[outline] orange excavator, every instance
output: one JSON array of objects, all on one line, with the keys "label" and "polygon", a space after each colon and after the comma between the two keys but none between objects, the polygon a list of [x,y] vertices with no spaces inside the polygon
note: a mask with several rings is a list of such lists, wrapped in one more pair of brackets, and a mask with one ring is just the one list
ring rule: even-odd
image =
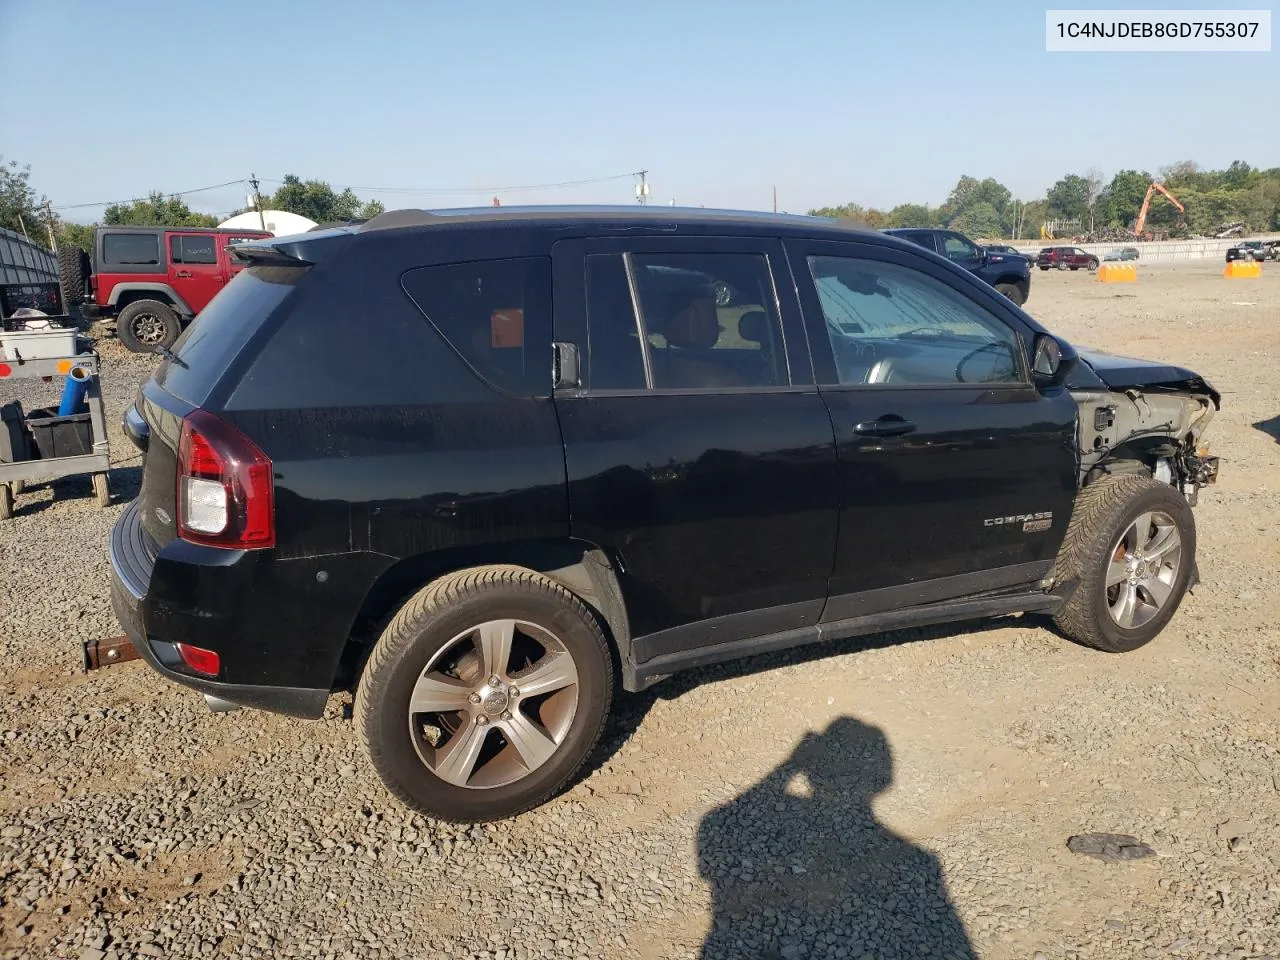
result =
[{"label": "orange excavator", "polygon": [[1152,182],[1146,193],[1134,227],[1134,233],[1142,239],[1145,225],[1153,195],[1157,191],[1164,195],[1180,213],[1185,213],[1185,209],[1182,203],[1162,184],[1158,182]]}]

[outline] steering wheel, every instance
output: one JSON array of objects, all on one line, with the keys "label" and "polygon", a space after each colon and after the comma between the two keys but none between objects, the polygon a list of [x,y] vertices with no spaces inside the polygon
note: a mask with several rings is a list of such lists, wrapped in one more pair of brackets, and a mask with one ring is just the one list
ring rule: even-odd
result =
[{"label": "steering wheel", "polygon": [[980,355],[987,353],[1003,354],[1003,358],[1007,358],[1012,366],[1014,362],[1012,352],[1007,344],[999,341],[992,341],[964,355],[958,362],[955,369],[955,376],[958,383],[978,382],[1001,382],[988,378],[983,380],[973,381],[966,380],[963,374],[963,368],[969,363]]}]

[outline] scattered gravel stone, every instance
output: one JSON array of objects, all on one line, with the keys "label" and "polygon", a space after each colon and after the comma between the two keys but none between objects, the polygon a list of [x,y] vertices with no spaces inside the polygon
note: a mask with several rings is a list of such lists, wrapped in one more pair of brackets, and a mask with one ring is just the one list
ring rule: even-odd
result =
[{"label": "scattered gravel stone", "polygon": [[1140,859],[1156,855],[1155,851],[1148,845],[1131,836],[1118,834],[1096,833],[1072,836],[1067,840],[1067,847],[1074,853],[1091,857],[1107,862],[1117,862]]},{"label": "scattered gravel stone", "polygon": [[[1092,960],[1166,956],[1189,960],[1280,960],[1280,748],[1273,711],[1280,698],[1280,583],[1271,518],[1280,515],[1280,380],[1274,376],[1276,316],[1232,309],[1216,263],[1177,269],[1152,262],[1126,300],[1075,275],[1037,274],[1031,312],[1075,342],[1189,365],[1225,392],[1208,437],[1224,457],[1223,482],[1203,494],[1196,511],[1202,584],[1150,650],[1108,658],[1063,642],[1030,618],[945,626],[822,645],[679,675],[641,695],[617,697],[617,713],[584,779],[561,797],[514,820],[474,827],[432,821],[402,807],[376,781],[356,742],[344,693],[313,723],[253,712],[211,715],[199,697],[133,662],[82,676],[78,643],[116,635],[104,545],[113,521],[139,487],[141,459],[119,430],[119,416],[155,363],[101,340],[115,503],[98,509],[85,477],[30,485],[0,535],[0,899],[0,960],[487,958],[491,960],[743,960],[749,958]],[[1131,833],[1157,855],[1107,864],[1105,884],[1081,883],[1081,872],[1101,870],[1060,845],[1079,824]],[[56,402],[58,384],[33,384],[20,399]],[[1280,271],[1254,282],[1280,304]]]}]

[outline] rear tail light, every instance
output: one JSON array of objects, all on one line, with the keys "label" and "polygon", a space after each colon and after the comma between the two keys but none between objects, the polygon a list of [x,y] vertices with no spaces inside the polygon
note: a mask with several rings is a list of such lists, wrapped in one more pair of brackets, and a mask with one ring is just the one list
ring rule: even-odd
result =
[{"label": "rear tail light", "polygon": [[216,677],[220,670],[220,657],[217,652],[179,642],[175,646],[183,662],[194,672],[211,677]]},{"label": "rear tail light", "polygon": [[228,423],[205,411],[197,409],[184,419],[180,438],[177,489],[178,534],[182,539],[199,544],[236,549],[271,548],[275,543],[272,465],[269,458],[247,437]]}]

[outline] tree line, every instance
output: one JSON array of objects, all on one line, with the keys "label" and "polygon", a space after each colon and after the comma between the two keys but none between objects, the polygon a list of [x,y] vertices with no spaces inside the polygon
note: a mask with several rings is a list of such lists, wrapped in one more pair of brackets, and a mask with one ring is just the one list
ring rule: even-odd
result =
[{"label": "tree line", "polygon": [[[1081,233],[1132,229],[1149,185],[1159,179],[1186,207],[1182,214],[1159,195],[1152,203],[1148,219],[1149,228],[1174,235],[1213,234],[1229,223],[1239,222],[1252,232],[1280,230],[1280,168],[1258,169],[1238,160],[1222,170],[1206,170],[1189,160],[1162,168],[1156,176],[1145,170],[1121,169],[1108,182],[1097,168],[1063,176],[1040,197],[1022,201],[995,178],[961,177],[942,205],[905,203],[886,211],[853,203],[810,210],[811,215],[854,218],[876,229],[888,227],[951,227],[978,239],[1039,238],[1041,225],[1049,220],[1078,220]],[[276,192],[262,197],[263,208],[290,211],[320,223],[375,216],[385,208],[378,200],[362,201],[349,187],[338,193],[326,182],[287,174]],[[0,159],[0,226],[20,232],[24,226],[33,239],[47,241],[45,198],[30,184],[30,168]],[[216,226],[218,218],[191,210],[183,199],[156,191],[141,200],[105,207],[101,223],[109,225]],[[54,215],[57,242],[89,249],[95,224],[76,224]]]},{"label": "tree line", "polygon": [[[78,224],[53,214],[54,234],[59,244],[78,246],[87,251],[91,249],[93,230],[99,225],[167,226],[213,227],[223,220],[252,208],[243,208],[221,218],[191,210],[182,198],[153,191],[145,198],[122,204],[110,204],[104,210],[100,223]],[[287,174],[276,192],[261,196],[262,208],[288,211],[321,223],[370,218],[384,211],[384,205],[376,200],[362,201],[349,187],[337,193],[328,183],[318,180],[303,180],[297,175]],[[47,245],[49,223],[45,197],[30,184],[30,167],[0,158],[0,226],[20,233],[24,231],[36,242]]]},{"label": "tree line", "polygon": [[1184,161],[1162,168],[1156,177],[1146,170],[1121,169],[1108,182],[1097,168],[1062,177],[1041,196],[1025,201],[1015,199],[1009,189],[993,178],[962,176],[945,201],[939,207],[910,202],[885,211],[853,203],[810,210],[810,215],[853,218],[875,229],[894,227],[948,227],[981,239],[1039,237],[1041,225],[1050,220],[1074,220],[1080,223],[1079,233],[1132,230],[1150,183],[1159,181],[1184,204],[1184,214],[1157,193],[1151,204],[1147,222],[1151,229],[1178,235],[1211,235],[1230,223],[1242,222],[1247,230],[1258,232],[1280,230],[1280,168],[1259,169],[1237,160],[1224,170],[1203,170],[1194,161]]}]

